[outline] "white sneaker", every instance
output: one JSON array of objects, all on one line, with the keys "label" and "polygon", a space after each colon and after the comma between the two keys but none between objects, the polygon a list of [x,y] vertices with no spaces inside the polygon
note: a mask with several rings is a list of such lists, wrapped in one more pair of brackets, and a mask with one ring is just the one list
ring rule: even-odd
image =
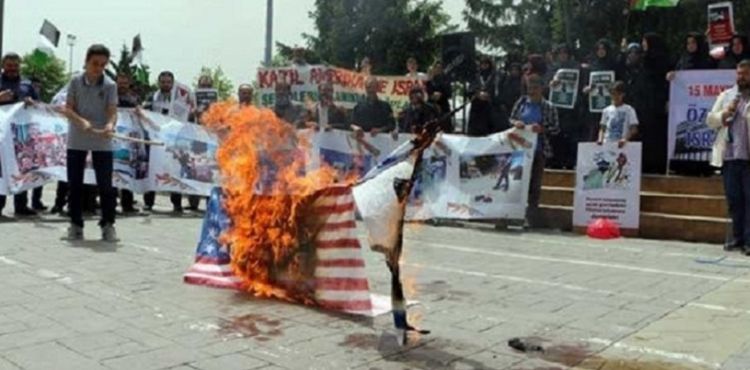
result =
[{"label": "white sneaker", "polygon": [[61,236],[61,240],[68,241],[78,241],[83,240],[84,236],[83,233],[83,228],[79,226],[71,224],[68,228],[66,233],[62,238]]},{"label": "white sneaker", "polygon": [[117,237],[116,231],[113,225],[106,225],[101,227],[102,235],[102,240],[106,242],[109,242],[114,243],[120,241]]}]

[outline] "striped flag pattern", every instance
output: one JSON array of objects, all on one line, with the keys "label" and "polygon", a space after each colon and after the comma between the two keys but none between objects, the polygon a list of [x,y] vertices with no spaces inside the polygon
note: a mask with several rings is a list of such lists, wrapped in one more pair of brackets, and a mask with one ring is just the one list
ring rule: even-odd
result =
[{"label": "striped flag pattern", "polygon": [[[309,214],[314,220],[310,224],[320,225],[314,240],[316,249],[315,288],[315,300],[322,308],[349,313],[370,316],[382,313],[382,309],[374,307],[365,270],[365,265],[359,241],[356,236],[355,207],[351,186],[331,186],[316,193]],[[222,288],[241,289],[241,280],[232,274],[230,265],[231,261],[228,248],[219,243],[218,238],[229,225],[230,220],[221,206],[221,189],[214,189],[210,197],[196,254],[196,261],[185,274],[183,279],[187,283]]]}]

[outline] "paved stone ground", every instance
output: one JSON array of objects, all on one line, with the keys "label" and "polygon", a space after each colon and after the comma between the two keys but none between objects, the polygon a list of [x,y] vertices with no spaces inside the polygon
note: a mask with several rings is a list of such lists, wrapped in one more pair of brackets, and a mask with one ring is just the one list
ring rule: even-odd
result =
[{"label": "paved stone ground", "polygon": [[[724,254],[718,246],[641,240],[593,241],[580,236],[550,232],[497,232],[484,228],[410,226],[407,232],[405,270],[416,291],[411,296],[421,302],[411,310],[423,327],[433,331],[406,348],[396,346],[389,315],[370,320],[341,316],[280,302],[252,299],[240,293],[182,284],[181,275],[191,263],[202,215],[192,214],[177,218],[163,212],[148,216],[119,219],[117,228],[123,241],[114,247],[100,244],[94,220],[89,221],[85,236],[91,240],[74,247],[59,241],[67,221],[50,215],[38,220],[0,221],[0,369],[173,369],[177,370],[292,369],[568,369],[722,369],[750,370],[750,258]],[[373,290],[388,293],[388,274],[380,256],[365,250]],[[526,354],[508,349],[507,342],[512,337],[530,338],[544,346],[544,353]],[[165,197],[160,197],[161,210],[168,210]]]}]

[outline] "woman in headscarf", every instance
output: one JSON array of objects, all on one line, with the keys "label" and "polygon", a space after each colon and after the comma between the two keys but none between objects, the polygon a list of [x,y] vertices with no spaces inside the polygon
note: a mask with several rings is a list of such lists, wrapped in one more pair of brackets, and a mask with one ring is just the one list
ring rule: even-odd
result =
[{"label": "woman in headscarf", "polygon": [[615,74],[615,81],[620,78],[621,72],[618,62],[617,56],[613,50],[612,42],[607,39],[601,39],[595,44],[593,56],[588,64],[582,65],[582,74],[581,78],[582,84],[586,84],[582,91],[579,107],[583,110],[581,116],[587,127],[583,130],[587,132],[583,138],[589,141],[594,141],[598,138],[599,128],[600,114],[590,112],[588,104],[588,95],[591,90],[591,86],[588,86],[591,72],[613,71]]},{"label": "woman in headscarf", "polygon": [[750,58],[750,48],[748,44],[748,38],[743,34],[734,34],[731,41],[730,45],[724,49],[723,58],[719,58],[718,69],[735,69],[738,63],[745,59]]},{"label": "woman in headscarf", "polygon": [[469,121],[466,130],[466,134],[470,136],[485,136],[499,131],[500,127],[495,114],[494,110],[496,99],[497,76],[493,63],[489,57],[481,57],[479,64],[479,71],[474,82],[470,84],[469,92],[472,99],[469,115]]},{"label": "woman in headscarf", "polygon": [[[685,48],[673,71],[667,74],[667,80],[672,81],[675,76],[675,71],[690,70],[707,70],[714,69],[716,65],[715,61],[710,57],[708,44],[704,35],[694,32],[687,34],[685,41]],[[679,174],[692,175],[710,175],[714,170],[710,165],[708,161],[702,161],[698,158],[695,160],[685,160],[671,159],[670,169]]]},{"label": "woman in headscarf", "polygon": [[641,44],[643,51],[643,76],[646,87],[646,96],[641,107],[635,107],[641,120],[639,128],[643,145],[643,172],[665,174],[667,165],[667,134],[668,128],[667,105],[669,90],[669,86],[666,78],[668,73],[672,69],[665,42],[657,33],[646,33],[643,38]]}]

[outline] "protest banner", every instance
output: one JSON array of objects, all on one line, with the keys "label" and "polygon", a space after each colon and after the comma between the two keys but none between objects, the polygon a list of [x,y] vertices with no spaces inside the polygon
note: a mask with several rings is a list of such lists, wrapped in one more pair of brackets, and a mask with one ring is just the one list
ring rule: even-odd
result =
[{"label": "protest banner", "polygon": [[590,86],[589,97],[589,111],[595,113],[601,113],[607,106],[611,105],[611,98],[609,90],[610,86],[615,82],[615,75],[614,71],[596,71],[590,73],[589,88]]},{"label": "protest banner", "polygon": [[164,142],[164,146],[150,146],[149,188],[154,191],[173,192],[187,194],[208,196],[213,188],[219,183],[219,170],[215,156],[217,148],[217,138],[200,125],[186,123],[164,116],[154,115],[148,117],[155,120],[159,129],[159,139]]},{"label": "protest banner", "polygon": [[66,175],[66,165],[68,121],[52,110],[51,106],[32,106],[24,108],[22,103],[18,103],[3,123],[5,135],[2,151],[2,173],[9,193],[16,194],[42,185],[54,179],[64,179]]},{"label": "protest banner", "polygon": [[711,47],[722,47],[727,46],[730,44],[732,37],[735,33],[734,15],[732,2],[727,1],[727,2],[716,3],[708,5],[708,36]]},{"label": "protest banner", "polygon": [[[432,146],[424,152],[423,166],[411,195],[408,218],[414,220],[439,218],[476,219],[522,219],[525,212],[533,153],[535,134],[522,130],[511,129],[488,137],[474,138],[457,135],[440,135]],[[214,187],[220,186],[219,169],[216,162],[217,138],[201,126],[183,122],[161,114],[130,109],[119,109],[116,130],[118,136],[137,141],[116,139],[113,143],[114,159],[113,185],[139,193],[148,191],[169,192],[208,196]],[[0,121],[0,160],[1,187],[13,194],[55,181],[66,181],[66,144],[69,122],[49,106],[41,105],[24,109],[22,103],[0,110],[0,117],[5,113],[6,118]],[[283,149],[293,156],[304,155],[306,169],[313,169],[325,164],[338,170],[341,181],[355,181],[405,143],[413,139],[413,135],[369,134],[358,137],[347,131],[317,131],[308,129],[298,131],[301,139],[311,142],[309,146]],[[94,172],[89,166],[84,177],[87,184],[95,184]],[[139,140],[164,141],[164,146],[147,145]],[[274,169],[267,167],[265,176],[273,177]],[[265,191],[262,183],[258,191]]]},{"label": "protest banner", "polygon": [[707,126],[706,119],[716,99],[720,93],[734,85],[736,72],[732,70],[711,70],[709,71],[678,71],[671,83],[669,105],[668,150],[668,157],[672,159],[709,162],[711,157],[712,148],[715,138],[715,131]]},{"label": "protest banner", "polygon": [[580,71],[575,69],[561,69],[555,74],[555,79],[558,83],[552,86],[549,99],[551,103],[557,107],[562,108],[570,109],[574,108],[577,98],[578,92]]},{"label": "protest banner", "polygon": [[3,160],[7,158],[9,161],[15,153],[5,152],[5,148],[13,148],[12,138],[9,134],[10,125],[6,123],[9,117],[13,115],[17,109],[21,109],[22,105],[17,104],[15,105],[6,105],[0,106],[0,195],[6,195],[10,193],[7,184],[7,178],[6,180],[7,173],[6,169],[9,166],[3,165]]},{"label": "protest banner", "polygon": [[[148,190],[149,182],[150,146],[137,141],[113,140],[114,149],[113,156],[114,160],[113,167],[113,186],[130,190],[136,193],[142,193]],[[143,140],[149,140],[157,136],[157,126],[145,112],[138,114],[135,109],[118,109],[118,119],[115,129],[116,133],[125,137]],[[93,173],[87,171],[87,180]]]},{"label": "protest banner", "polygon": [[[291,85],[293,101],[302,103],[307,107],[318,101],[318,84],[329,81],[334,85],[334,104],[347,109],[353,109],[355,105],[365,97],[365,83],[369,76],[345,69],[320,65],[304,65],[273,68],[259,68],[257,75],[259,99],[262,106],[271,107],[275,104],[275,86],[278,81],[285,81]],[[415,78],[405,76],[375,76],[379,82],[378,94],[381,100],[385,101],[391,105],[394,113],[401,111],[408,103],[408,93],[412,86],[423,84],[419,77]]]},{"label": "protest banner", "polygon": [[639,227],[641,175],[641,143],[631,142],[626,144],[623,148],[618,148],[618,143],[607,143],[600,145],[593,143],[580,143],[578,147],[578,156],[576,170],[576,182],[574,204],[573,225],[577,230],[584,229],[594,220],[601,218],[609,219],[618,224],[625,235],[636,235]]}]

